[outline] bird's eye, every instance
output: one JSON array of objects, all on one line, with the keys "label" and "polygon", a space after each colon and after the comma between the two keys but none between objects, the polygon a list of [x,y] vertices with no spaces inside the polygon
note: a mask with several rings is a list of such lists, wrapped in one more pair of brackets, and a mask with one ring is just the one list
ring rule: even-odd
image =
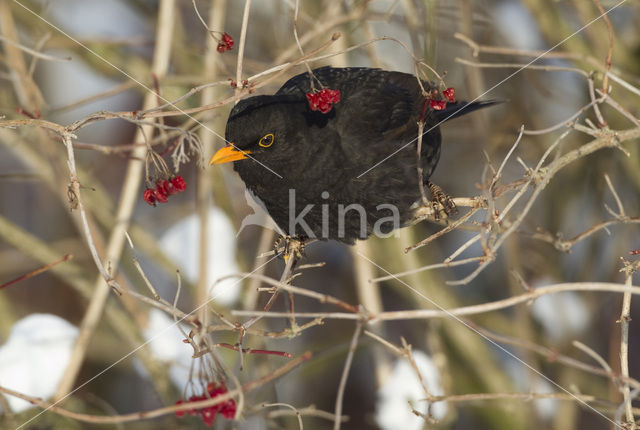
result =
[{"label": "bird's eye", "polygon": [[261,138],[258,143],[259,143],[259,146],[264,147],[269,147],[273,144],[274,140],[274,134],[270,133]]}]

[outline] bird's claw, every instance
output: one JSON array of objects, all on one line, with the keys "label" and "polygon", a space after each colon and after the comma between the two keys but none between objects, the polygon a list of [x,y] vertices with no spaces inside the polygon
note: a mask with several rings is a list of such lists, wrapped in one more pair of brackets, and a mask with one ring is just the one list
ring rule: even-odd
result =
[{"label": "bird's claw", "polygon": [[435,217],[438,221],[440,217],[440,209],[438,205],[440,205],[447,216],[450,216],[458,212],[458,210],[451,196],[444,192],[441,187],[429,181],[428,180],[427,184],[432,196],[432,201]]},{"label": "bird's claw", "polygon": [[288,260],[292,255],[299,259],[305,256],[305,240],[301,238],[297,237],[293,237],[286,235],[288,236],[281,236],[276,240],[274,245],[274,249],[277,254],[281,252],[286,263]]}]

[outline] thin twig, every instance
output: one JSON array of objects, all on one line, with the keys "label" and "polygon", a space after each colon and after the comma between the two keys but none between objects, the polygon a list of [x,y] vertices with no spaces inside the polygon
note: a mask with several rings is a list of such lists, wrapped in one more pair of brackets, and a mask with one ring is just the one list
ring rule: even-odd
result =
[{"label": "thin twig", "polygon": [[301,430],[303,430],[304,426],[303,427],[302,415],[300,411],[292,405],[284,403],[272,403],[270,404],[264,403],[260,406],[264,408],[271,407],[285,407],[291,409],[294,413],[297,419],[299,428]]},{"label": "thin twig", "polygon": [[625,210],[621,200],[614,188],[608,175],[609,174],[605,174],[604,176],[608,187],[614,197],[615,200],[618,207],[618,212],[617,216],[621,218],[625,218],[626,216]]},{"label": "thin twig", "polygon": [[137,258],[133,257],[132,260],[135,267],[142,278],[145,284],[155,299],[158,300],[161,298],[146,275],[139,262]]},{"label": "thin twig", "polygon": [[599,0],[593,0],[601,15],[605,23],[607,29],[608,39],[609,44],[604,66],[605,71],[604,76],[602,83],[602,89],[603,93],[608,94],[609,90],[608,77],[612,64],[613,47],[614,37],[612,24],[608,15]]},{"label": "thin twig", "polygon": [[58,264],[65,262],[72,259],[74,255],[67,254],[60,259],[53,262],[40,267],[16,278],[7,282],[0,284],[0,290],[14,284],[38,275],[50,269]]},{"label": "thin twig", "polygon": [[353,358],[362,329],[362,322],[358,321],[356,328],[352,337],[345,362],[336,397],[334,412],[335,418],[333,429],[338,430],[340,429],[342,421],[340,418],[342,416],[343,400],[345,389]]},{"label": "thin twig", "polygon": [[63,62],[70,61],[73,59],[70,57],[58,57],[42,53],[36,50],[30,48],[1,35],[0,36],[0,41],[6,44],[9,44],[16,47],[22,51],[27,53],[36,58],[48,61],[56,61]]},{"label": "thin twig", "polygon": [[[621,330],[620,351],[620,364],[621,374],[623,378],[629,378],[629,323],[631,319],[630,315],[631,307],[631,292],[625,292],[622,301],[622,307],[619,321]],[[630,396],[630,388],[628,383],[624,382],[622,386],[622,390],[626,419],[628,426],[635,426],[635,420],[632,409],[632,404]],[[625,285],[631,289],[633,275],[640,267],[640,261],[636,261],[630,262],[623,259],[624,268],[620,270],[625,272]]]},{"label": "thin twig", "polygon": [[628,119],[635,125],[640,128],[640,120],[633,115],[619,103],[612,99],[609,95],[605,95],[598,89],[595,91],[603,98],[605,103],[612,107]]},{"label": "thin twig", "polygon": [[[288,280],[291,275],[292,270],[296,261],[295,250],[292,250],[288,256],[288,258],[280,279],[280,283],[284,283]],[[263,312],[268,313],[275,301],[279,294],[279,289],[273,293],[265,306]],[[250,327],[262,318],[261,316],[257,316],[243,324],[244,329]]]},{"label": "thin twig", "polygon": [[236,73],[236,83],[237,85],[235,91],[236,95],[240,95],[243,84],[241,84],[242,80],[242,74],[246,37],[248,26],[248,22],[251,5],[251,0],[245,0],[244,10],[243,14],[240,37],[238,45],[238,51]]},{"label": "thin twig", "polygon": [[[591,282],[580,282],[578,283],[562,283],[533,289],[519,295],[496,301],[444,310],[434,309],[421,309],[384,312],[378,315],[361,315],[350,313],[324,313],[318,312],[296,313],[296,318],[312,318],[335,319],[358,320],[368,316],[370,324],[380,321],[387,321],[421,319],[446,318],[454,316],[458,317],[486,313],[508,308],[523,303],[528,303],[542,296],[570,291],[597,292],[622,293],[629,292],[634,295],[640,295],[640,287],[636,286],[628,287],[623,284]],[[289,317],[289,312],[244,311],[234,310],[231,315],[245,317],[250,316],[264,318],[278,318]]]}]

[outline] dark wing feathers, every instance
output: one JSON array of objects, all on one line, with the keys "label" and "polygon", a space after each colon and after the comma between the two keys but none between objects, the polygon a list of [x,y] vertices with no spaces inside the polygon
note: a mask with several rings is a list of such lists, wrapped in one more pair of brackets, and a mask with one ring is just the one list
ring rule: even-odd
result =
[{"label": "dark wing feathers", "polygon": [[[376,144],[393,138],[410,137],[417,133],[417,123],[420,119],[424,99],[422,95],[422,90],[415,76],[406,73],[359,67],[335,68],[327,66],[312,70],[315,77],[314,88],[319,89],[324,87],[341,90],[341,102],[334,107],[338,113],[336,123],[343,140],[365,142]],[[443,111],[426,110],[425,127],[429,129],[441,122],[458,117],[478,109],[499,103],[499,101],[491,100],[485,101],[449,103]],[[275,95],[302,96],[311,91],[311,80],[307,72],[288,79]],[[425,91],[434,88],[434,84],[422,80]]]},{"label": "dark wing feathers", "polygon": [[[313,82],[316,89],[324,87],[341,90],[341,103],[335,107],[342,111],[353,111],[350,115],[351,125],[356,126],[360,123],[370,131],[392,136],[398,134],[400,129],[404,130],[409,123],[415,124],[419,118],[416,117],[421,109],[421,90],[416,78],[412,75],[399,72],[393,72],[377,69],[355,67],[341,68],[334,68],[328,66],[312,70],[317,81]],[[276,95],[294,94],[303,95],[311,91],[311,80],[307,72],[290,78],[278,91]],[[422,82],[427,90],[433,86],[429,82]]]},{"label": "dark wing feathers", "polygon": [[381,136],[388,133],[394,134],[394,129],[405,127],[415,113],[411,96],[406,89],[390,84],[381,85],[360,86],[355,90],[347,90],[344,99],[336,107],[344,115],[339,115],[344,121],[344,126],[369,133],[377,133]]},{"label": "dark wing feathers", "polygon": [[[421,89],[415,77],[409,74],[361,67],[333,68],[329,66],[313,69],[313,73],[318,82],[328,88],[341,90],[343,102],[348,96],[367,101],[362,107],[361,111],[375,112],[385,110],[388,116],[382,125],[382,130],[387,131],[400,126],[410,119],[417,100],[421,103]],[[433,118],[438,122],[456,118],[481,108],[497,104],[503,102],[498,100],[449,103],[443,111],[433,111]],[[311,91],[311,81],[307,73],[294,76],[290,79],[277,91],[276,95],[303,95]],[[432,83],[425,81],[421,81],[427,91],[434,87]],[[322,87],[315,81],[315,88]]]},{"label": "dark wing feathers", "polygon": [[[334,68],[329,66],[325,66],[312,71],[317,81],[313,82],[316,89],[321,89],[323,86],[334,89],[338,88],[342,89],[346,81],[361,78],[367,75],[367,70],[372,71],[377,71],[380,69],[373,69],[352,67],[346,68]],[[283,84],[281,88],[276,93],[276,95],[285,94],[296,94],[303,95],[311,90],[311,80],[308,73],[303,73],[293,77]]]}]

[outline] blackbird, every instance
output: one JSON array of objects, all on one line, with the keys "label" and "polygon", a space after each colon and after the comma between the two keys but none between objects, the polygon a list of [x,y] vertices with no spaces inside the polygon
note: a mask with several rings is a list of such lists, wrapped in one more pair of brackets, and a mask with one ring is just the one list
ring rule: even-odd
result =
[{"label": "blackbird", "polygon": [[[277,225],[290,236],[300,239],[332,239],[351,244],[357,239],[365,239],[372,234],[384,236],[409,223],[422,198],[418,180],[417,136],[419,120],[424,120],[420,162],[425,185],[439,160],[441,140],[438,123],[495,103],[491,101],[447,103],[441,111],[429,107],[417,78],[405,73],[368,68],[341,68],[323,67],[292,77],[273,95],[261,95],[243,99],[231,110],[226,127],[226,141],[232,143],[221,149],[211,158],[210,165],[234,161],[234,167],[250,191],[264,206]],[[312,97],[318,97],[318,87],[327,89],[333,97],[330,103],[314,107]],[[437,88],[432,82],[421,81],[424,89],[428,94]]]}]

